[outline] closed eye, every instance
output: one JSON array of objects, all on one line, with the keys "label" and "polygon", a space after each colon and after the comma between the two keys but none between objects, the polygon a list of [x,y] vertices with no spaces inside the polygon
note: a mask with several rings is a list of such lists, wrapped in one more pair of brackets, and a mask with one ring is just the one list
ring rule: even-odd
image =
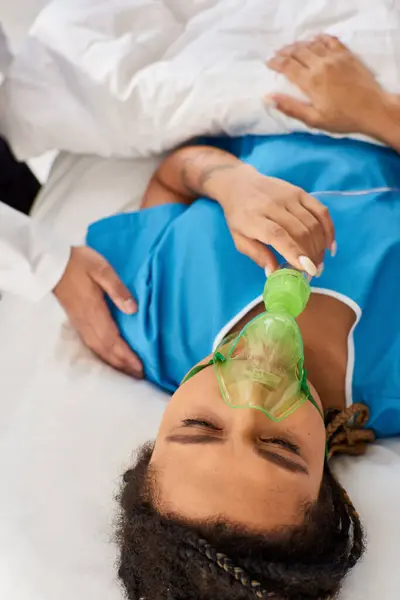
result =
[{"label": "closed eye", "polygon": [[[269,438],[261,438],[260,441],[265,444],[278,446],[298,456],[300,455],[300,447],[297,445],[285,439],[274,437]],[[192,427],[203,428],[208,429],[214,431],[222,431],[222,428],[218,427],[213,423],[207,420],[199,418],[190,418],[182,421],[183,426],[188,428]]]},{"label": "closed eye", "polygon": [[215,431],[222,431],[222,428],[217,427],[216,425],[208,421],[201,419],[186,419],[182,421],[182,423],[185,427],[201,427]]},{"label": "closed eye", "polygon": [[[195,431],[188,435],[184,434],[175,434],[167,436],[166,441],[170,443],[176,443],[187,446],[224,444],[226,440],[223,435],[216,435],[216,432],[222,432],[223,429],[204,419],[199,418],[197,419],[186,419],[181,422],[184,428],[190,428],[197,429],[198,433]],[[273,452],[273,450],[264,446],[274,444],[284,448],[297,455],[299,451],[298,446],[286,440],[279,438],[271,438],[262,440],[264,448],[254,444],[253,449],[256,454],[265,460],[278,466],[288,471],[296,473],[308,474],[308,470],[306,466],[300,464],[279,453]]]},{"label": "closed eye", "polygon": [[272,438],[261,438],[260,440],[262,443],[269,444],[281,447],[298,456],[300,455],[300,447],[297,445],[285,439],[279,438],[274,438],[276,437]]}]

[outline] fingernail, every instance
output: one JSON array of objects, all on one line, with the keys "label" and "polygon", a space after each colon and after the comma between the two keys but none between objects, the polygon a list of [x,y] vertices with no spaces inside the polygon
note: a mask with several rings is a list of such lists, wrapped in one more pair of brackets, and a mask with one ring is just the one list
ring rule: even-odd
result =
[{"label": "fingernail", "polygon": [[270,268],[267,265],[264,270],[265,272],[266,277],[268,278],[271,272]]},{"label": "fingernail", "polygon": [[268,106],[272,108],[277,108],[277,103],[273,98],[269,96],[265,96],[264,99],[264,103]]},{"label": "fingernail", "polygon": [[132,314],[136,312],[137,310],[137,305],[135,301],[131,298],[124,300],[123,305],[124,309],[127,314]]},{"label": "fingernail", "polygon": [[321,263],[318,267],[317,271],[317,275],[315,276],[319,277],[321,276],[324,270],[324,263]]},{"label": "fingernail", "polygon": [[300,256],[299,258],[299,262],[305,272],[314,277],[317,275],[317,268],[313,262],[308,257],[304,256]]},{"label": "fingernail", "polygon": [[334,258],[336,256],[338,247],[337,248],[337,243],[338,242],[334,241],[331,246],[331,256]]}]

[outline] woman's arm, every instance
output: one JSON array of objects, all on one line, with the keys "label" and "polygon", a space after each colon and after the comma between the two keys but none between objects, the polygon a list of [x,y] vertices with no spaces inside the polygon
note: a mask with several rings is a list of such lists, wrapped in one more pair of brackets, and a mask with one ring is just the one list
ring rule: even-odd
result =
[{"label": "woman's arm", "polygon": [[299,188],[281,180],[261,175],[258,171],[227,152],[207,146],[189,146],[177,150],[164,160],[153,177],[145,194],[142,209],[169,203],[179,203],[190,204],[199,197],[207,197],[218,202],[223,210],[236,247],[262,267],[272,271],[277,267],[277,260],[268,246],[272,246],[292,264],[314,276],[322,262],[326,248],[334,248],[334,227],[328,211],[320,202]]},{"label": "woman's arm", "polygon": [[389,93],[382,89],[369,69],[345,46],[337,38],[327,35],[322,35],[309,42],[300,42],[284,48],[267,63],[270,68],[285,75],[287,79],[301,89],[310,98],[308,103],[297,100],[289,96],[272,94],[267,101],[274,103],[277,109],[289,116],[304,122],[311,127],[339,133],[360,133],[374,138],[390,146],[400,153],[400,97]]},{"label": "woman's arm", "polygon": [[257,173],[253,167],[247,165],[231,154],[217,148],[206,146],[186,146],[171,153],[161,164],[152,178],[142,201],[142,208],[147,208],[161,204],[176,203],[190,204],[199,197],[206,197],[214,199],[222,204],[226,195],[225,191],[229,185],[229,180],[238,175],[240,170],[240,176],[245,177]]}]

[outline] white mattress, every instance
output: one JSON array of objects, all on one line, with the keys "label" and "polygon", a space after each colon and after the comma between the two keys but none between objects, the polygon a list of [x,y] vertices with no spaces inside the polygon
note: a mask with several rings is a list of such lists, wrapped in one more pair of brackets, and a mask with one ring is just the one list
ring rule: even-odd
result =
[{"label": "white mattress", "polygon": [[[0,470],[2,477],[0,500],[0,597],[16,600],[121,600],[122,595],[115,578],[115,548],[112,542],[112,522],[115,509],[113,498],[121,474],[138,444],[154,436],[167,398],[147,383],[138,383],[103,365],[83,347],[72,330],[65,324],[63,314],[52,297],[33,306],[7,296],[0,303]],[[344,600],[396,599],[400,597],[400,578],[398,570],[400,525],[400,441],[376,444],[362,459],[344,459],[338,465],[339,473],[367,525],[369,548],[366,557],[349,578],[343,594]],[[59,157],[36,207],[36,217],[78,242],[91,219],[123,209],[134,207],[153,165],[64,155]]]}]

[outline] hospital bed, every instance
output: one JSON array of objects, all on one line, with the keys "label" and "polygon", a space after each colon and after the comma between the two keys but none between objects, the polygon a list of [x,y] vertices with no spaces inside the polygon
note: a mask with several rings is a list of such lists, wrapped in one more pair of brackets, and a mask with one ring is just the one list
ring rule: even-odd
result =
[{"label": "hospital bed", "polygon": [[[0,302],[0,465],[1,479],[0,506],[0,598],[19,600],[121,600],[123,596],[115,574],[116,548],[113,541],[113,523],[116,512],[114,497],[119,487],[121,474],[129,464],[135,447],[154,436],[168,397],[145,382],[136,382],[99,362],[80,342],[52,296],[32,305],[5,294]],[[364,457],[336,460],[336,470],[360,512],[368,533],[368,550],[364,560],[353,571],[345,584],[341,598],[345,600],[394,600],[400,598],[399,548],[400,522],[400,440],[389,440],[373,445]],[[34,208],[34,217],[74,243],[83,241],[87,225],[95,219],[120,211],[134,210],[159,159],[105,158],[60,152]],[[38,162],[42,173],[46,172],[50,157]],[[314,5],[322,10],[324,3],[315,0]]]}]

